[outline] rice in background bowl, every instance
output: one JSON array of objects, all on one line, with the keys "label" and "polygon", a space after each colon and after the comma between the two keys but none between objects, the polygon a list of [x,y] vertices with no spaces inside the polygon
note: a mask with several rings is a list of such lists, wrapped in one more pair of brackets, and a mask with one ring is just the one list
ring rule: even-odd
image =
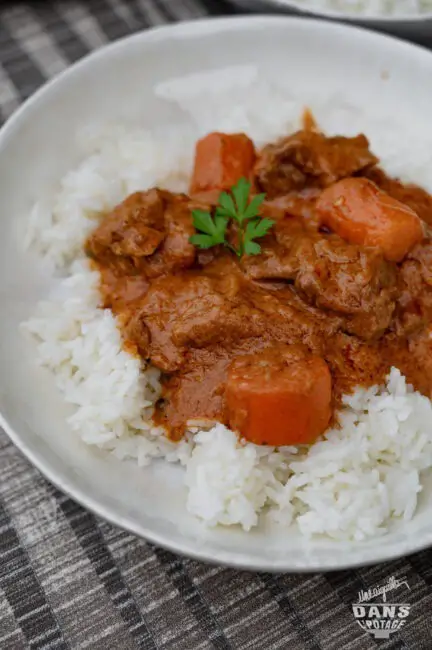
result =
[{"label": "rice in background bowl", "polygon": [[378,30],[421,43],[428,47],[430,43],[429,39],[432,32],[432,5],[430,0],[231,0],[234,4],[247,11],[260,11],[276,10],[295,15],[312,16],[333,20],[339,20]]},{"label": "rice in background bowl", "polygon": [[336,13],[341,15],[367,17],[393,17],[397,18],[426,17],[432,15],[432,0],[293,0],[289,3],[298,6],[307,10]]}]

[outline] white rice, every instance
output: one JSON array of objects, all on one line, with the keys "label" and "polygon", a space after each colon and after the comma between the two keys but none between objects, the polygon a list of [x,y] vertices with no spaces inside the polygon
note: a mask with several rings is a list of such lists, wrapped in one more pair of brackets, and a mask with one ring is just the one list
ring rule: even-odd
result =
[{"label": "white rice", "polygon": [[[84,131],[82,163],[63,178],[50,206],[35,205],[27,234],[27,244],[64,274],[54,293],[22,328],[36,339],[38,362],[51,370],[66,401],[76,406],[68,424],[85,443],[108,451],[120,459],[135,459],[142,467],[157,457],[184,465],[188,510],[210,526],[239,524],[247,531],[265,517],[278,526],[297,525],[304,535],[326,535],[336,539],[363,539],[384,533],[394,518],[412,518],[421,486],[421,473],[432,466],[432,408],[430,400],[411,390],[397,369],[392,369],[386,387],[359,390],[346,400],[340,418],[343,428],[327,432],[324,439],[305,451],[292,448],[275,449],[240,443],[236,435],[219,423],[208,431],[195,427],[179,445],[166,440],[162,430],[153,426],[151,419],[153,406],[160,393],[159,372],[122,350],[120,334],[111,311],[98,308],[97,274],[91,270],[82,253],[82,241],[98,221],[100,212],[112,207],[132,191],[158,185],[177,190],[186,190],[195,139],[208,130],[247,131],[260,143],[297,128],[302,104],[273,87],[261,85],[243,70],[241,75],[216,75],[198,102],[196,77],[188,84],[162,84],[155,92],[178,103],[194,119],[186,125],[163,132],[149,132],[136,126],[120,126]],[[313,107],[322,126],[333,132],[356,132],[365,129],[389,171],[401,174],[400,160],[407,161],[406,141],[414,163],[410,170],[415,180],[432,189],[430,143],[407,136],[395,145],[394,134],[400,131],[386,119],[364,122],[364,116],[333,99]],[[238,78],[245,79],[244,85],[233,98]]]},{"label": "white rice", "polygon": [[334,11],[342,13],[364,16],[373,16],[377,17],[382,16],[419,16],[432,12],[432,0],[295,0],[295,4],[312,9],[320,11]]}]

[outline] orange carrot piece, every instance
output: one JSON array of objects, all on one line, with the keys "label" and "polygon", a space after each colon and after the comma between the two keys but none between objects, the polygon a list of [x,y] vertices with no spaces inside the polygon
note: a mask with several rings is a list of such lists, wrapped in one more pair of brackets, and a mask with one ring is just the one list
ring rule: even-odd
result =
[{"label": "orange carrot piece", "polygon": [[255,160],[255,150],[253,142],[244,134],[226,134],[215,132],[209,134],[197,142],[194,167],[190,188],[192,194],[216,189],[221,190],[228,190],[243,177],[250,179]]},{"label": "orange carrot piece", "polygon": [[308,444],[314,442],[328,427],[331,416],[331,377],[329,369],[325,361],[317,356],[295,350],[294,356],[285,354],[278,346],[276,354],[271,351],[237,357],[230,366],[226,388],[226,400],[229,425],[251,443],[276,446]]},{"label": "orange carrot piece", "polygon": [[338,182],[324,190],[317,201],[316,208],[319,221],[348,242],[361,245],[379,247],[388,261],[400,262],[405,256],[424,236],[424,224],[411,208],[388,195],[367,179],[361,178],[348,178]]}]

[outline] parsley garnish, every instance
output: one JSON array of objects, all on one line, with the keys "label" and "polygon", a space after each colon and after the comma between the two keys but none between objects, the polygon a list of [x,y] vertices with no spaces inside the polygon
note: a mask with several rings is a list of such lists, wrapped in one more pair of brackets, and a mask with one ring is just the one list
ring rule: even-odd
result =
[{"label": "parsley garnish", "polygon": [[[198,232],[190,237],[190,242],[199,248],[206,249],[222,244],[231,250],[240,258],[244,255],[255,255],[261,253],[261,246],[253,240],[264,237],[273,225],[275,221],[259,216],[259,209],[265,198],[265,194],[258,194],[249,201],[251,183],[242,177],[232,189],[230,193],[222,191],[213,218],[210,212],[198,209],[192,211],[193,224]],[[230,221],[234,221],[237,226],[237,248],[226,240],[227,227]]]}]

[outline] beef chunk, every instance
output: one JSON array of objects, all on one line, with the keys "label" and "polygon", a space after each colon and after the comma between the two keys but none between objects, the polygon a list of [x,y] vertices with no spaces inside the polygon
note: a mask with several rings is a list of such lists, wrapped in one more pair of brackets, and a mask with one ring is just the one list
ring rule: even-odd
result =
[{"label": "beef chunk", "polygon": [[396,331],[401,334],[410,333],[423,328],[432,318],[432,239],[427,238],[410,252],[400,267],[399,280],[397,310]]},{"label": "beef chunk", "polygon": [[143,273],[151,278],[164,273],[191,266],[195,259],[195,248],[189,242],[189,237],[195,232],[193,227],[189,200],[186,196],[173,194],[156,189],[152,189],[146,192],[138,192],[130,196],[105,217],[99,226],[88,239],[86,245],[87,254],[102,265],[108,264],[122,272],[131,273]]},{"label": "beef chunk", "polygon": [[168,203],[164,216],[165,228],[165,239],[162,248],[162,254],[165,264],[169,266],[170,271],[174,271],[178,269],[189,268],[194,262],[196,253],[196,249],[189,241],[190,237],[195,233],[191,215],[191,210],[188,200],[177,199]]},{"label": "beef chunk", "polygon": [[326,138],[323,134],[312,131],[301,131],[264,147],[260,152],[255,168],[255,173],[258,186],[266,193],[269,199],[308,187],[325,187],[341,179],[352,175],[376,163],[378,159],[370,152],[367,138],[363,134],[350,138],[339,136]]},{"label": "beef chunk", "polygon": [[389,327],[395,307],[394,297],[395,287],[395,269],[383,259],[382,255],[377,250],[348,245],[337,239],[324,237],[314,243],[309,237],[300,241],[295,251],[298,261],[298,270],[295,280],[295,288],[318,308],[335,311],[345,316],[345,330],[366,340],[379,336]]},{"label": "beef chunk", "polygon": [[145,192],[136,192],[128,197],[103,219],[100,225],[87,240],[86,249],[88,255],[103,264],[118,263],[124,262],[138,267],[141,258],[151,255],[158,247],[164,239],[164,220],[165,202],[162,192],[156,189]]},{"label": "beef chunk", "polygon": [[331,369],[334,390],[333,395],[336,403],[340,401],[344,394],[348,394],[358,386],[369,386],[376,384],[384,383],[385,378],[390,369],[390,365],[382,349],[382,342],[368,342],[360,340],[356,337],[341,332],[328,341],[328,349],[324,356]]},{"label": "beef chunk", "polygon": [[202,272],[191,271],[155,280],[133,319],[145,322],[150,334],[149,355],[153,363],[165,371],[174,371],[181,367],[191,349],[240,346],[244,341],[252,339],[275,340],[290,343],[300,338],[311,350],[320,347],[320,332],[324,328],[329,335],[337,329],[338,321],[330,317],[324,320],[313,318],[306,309],[301,308],[295,303],[300,300],[294,296],[291,300],[278,292],[268,291],[246,280],[231,261],[222,264],[220,260],[215,266],[211,264]]},{"label": "beef chunk", "polygon": [[306,301],[320,309],[332,311],[344,316],[344,330],[365,339],[373,338],[382,333],[389,326],[395,307],[394,299],[396,270],[394,265],[386,262],[378,250],[348,244],[336,236],[306,233],[299,222],[291,219],[277,224],[273,240],[269,240],[263,248],[262,254],[244,261],[245,271],[250,278],[256,280],[287,280],[293,283],[295,288]]}]

